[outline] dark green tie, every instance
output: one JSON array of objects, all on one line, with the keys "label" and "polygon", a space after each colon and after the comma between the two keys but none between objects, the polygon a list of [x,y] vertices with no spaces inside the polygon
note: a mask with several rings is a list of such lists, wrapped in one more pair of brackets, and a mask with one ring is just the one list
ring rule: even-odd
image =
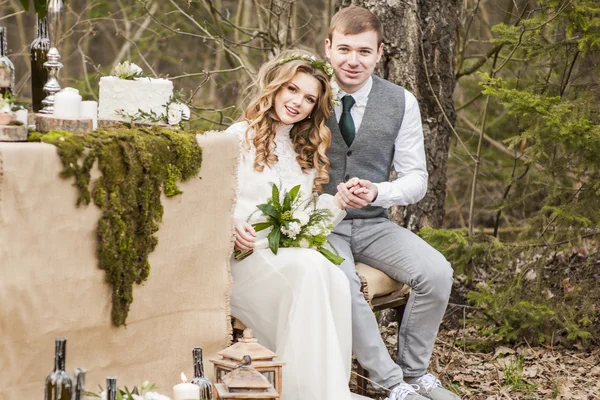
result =
[{"label": "dark green tie", "polygon": [[355,137],[355,127],[354,122],[351,115],[351,109],[355,103],[355,101],[353,97],[349,95],[345,95],[341,100],[342,100],[343,111],[339,122],[339,126],[342,136],[348,147],[351,145]]}]

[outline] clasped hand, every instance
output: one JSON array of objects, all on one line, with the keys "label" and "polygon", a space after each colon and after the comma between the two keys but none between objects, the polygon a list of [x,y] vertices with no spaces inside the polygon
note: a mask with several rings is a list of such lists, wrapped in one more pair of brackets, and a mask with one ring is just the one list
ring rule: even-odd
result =
[{"label": "clasped hand", "polygon": [[359,209],[368,205],[376,199],[378,194],[378,189],[376,185],[369,181],[364,179],[360,179],[355,177],[345,182],[340,183],[337,187],[338,193],[336,194],[343,208],[348,208]]}]

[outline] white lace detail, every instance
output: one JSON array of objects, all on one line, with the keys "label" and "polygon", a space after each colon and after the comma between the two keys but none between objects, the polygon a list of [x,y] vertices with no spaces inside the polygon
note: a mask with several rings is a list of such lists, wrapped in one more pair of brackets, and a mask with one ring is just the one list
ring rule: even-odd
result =
[{"label": "white lace detail", "polygon": [[417,390],[419,390],[419,385],[412,385],[404,382],[399,384],[394,387],[389,395],[385,400],[404,400],[410,394],[417,394]]},{"label": "white lace detail", "polygon": [[278,162],[273,167],[277,172],[278,175],[283,182],[302,182],[307,177],[303,174],[302,170],[297,161],[297,157],[290,134],[293,125],[286,125],[279,128],[276,133],[274,140],[276,145],[275,154],[278,158]]},{"label": "white lace detail", "polygon": [[417,379],[418,384],[428,393],[438,387],[442,387],[441,382],[433,375],[429,373],[428,373]]}]

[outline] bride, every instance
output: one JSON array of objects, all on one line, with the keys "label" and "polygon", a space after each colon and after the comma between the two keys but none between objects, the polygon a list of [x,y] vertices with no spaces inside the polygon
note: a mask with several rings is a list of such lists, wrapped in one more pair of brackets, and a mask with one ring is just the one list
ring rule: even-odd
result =
[{"label": "bride", "polygon": [[[349,284],[343,272],[314,249],[280,248],[276,256],[266,245],[268,230],[256,233],[251,224],[265,220],[257,210],[257,205],[265,203],[270,196],[272,182],[287,190],[299,184],[305,197],[320,191],[323,184],[329,180],[327,169],[329,162],[325,154],[330,144],[330,130],[324,125],[332,111],[330,79],[333,72],[330,66],[303,52],[283,53],[262,67],[259,73],[257,94],[245,111],[242,121],[227,129],[241,138],[241,159],[238,174],[238,199],[235,211],[235,247],[239,250],[254,250],[245,260],[232,260],[233,285],[231,299],[232,314],[252,329],[260,343],[276,352],[280,360],[284,362],[282,400],[348,400],[352,398],[348,386],[351,363],[351,309]],[[317,207],[331,210],[334,225],[343,219],[345,212],[341,207],[338,196],[320,194]]]}]

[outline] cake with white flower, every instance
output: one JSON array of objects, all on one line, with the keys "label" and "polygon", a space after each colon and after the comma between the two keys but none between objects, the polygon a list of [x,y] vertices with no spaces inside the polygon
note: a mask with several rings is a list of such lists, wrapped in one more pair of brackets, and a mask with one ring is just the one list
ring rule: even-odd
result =
[{"label": "cake with white flower", "polygon": [[99,104],[98,115],[100,119],[126,121],[136,120],[140,122],[167,123],[168,108],[176,108],[180,107],[168,107],[174,102],[173,95],[173,83],[167,79],[145,77],[141,68],[133,63],[125,62],[118,65],[113,72],[113,76],[101,77],[99,85]]}]

